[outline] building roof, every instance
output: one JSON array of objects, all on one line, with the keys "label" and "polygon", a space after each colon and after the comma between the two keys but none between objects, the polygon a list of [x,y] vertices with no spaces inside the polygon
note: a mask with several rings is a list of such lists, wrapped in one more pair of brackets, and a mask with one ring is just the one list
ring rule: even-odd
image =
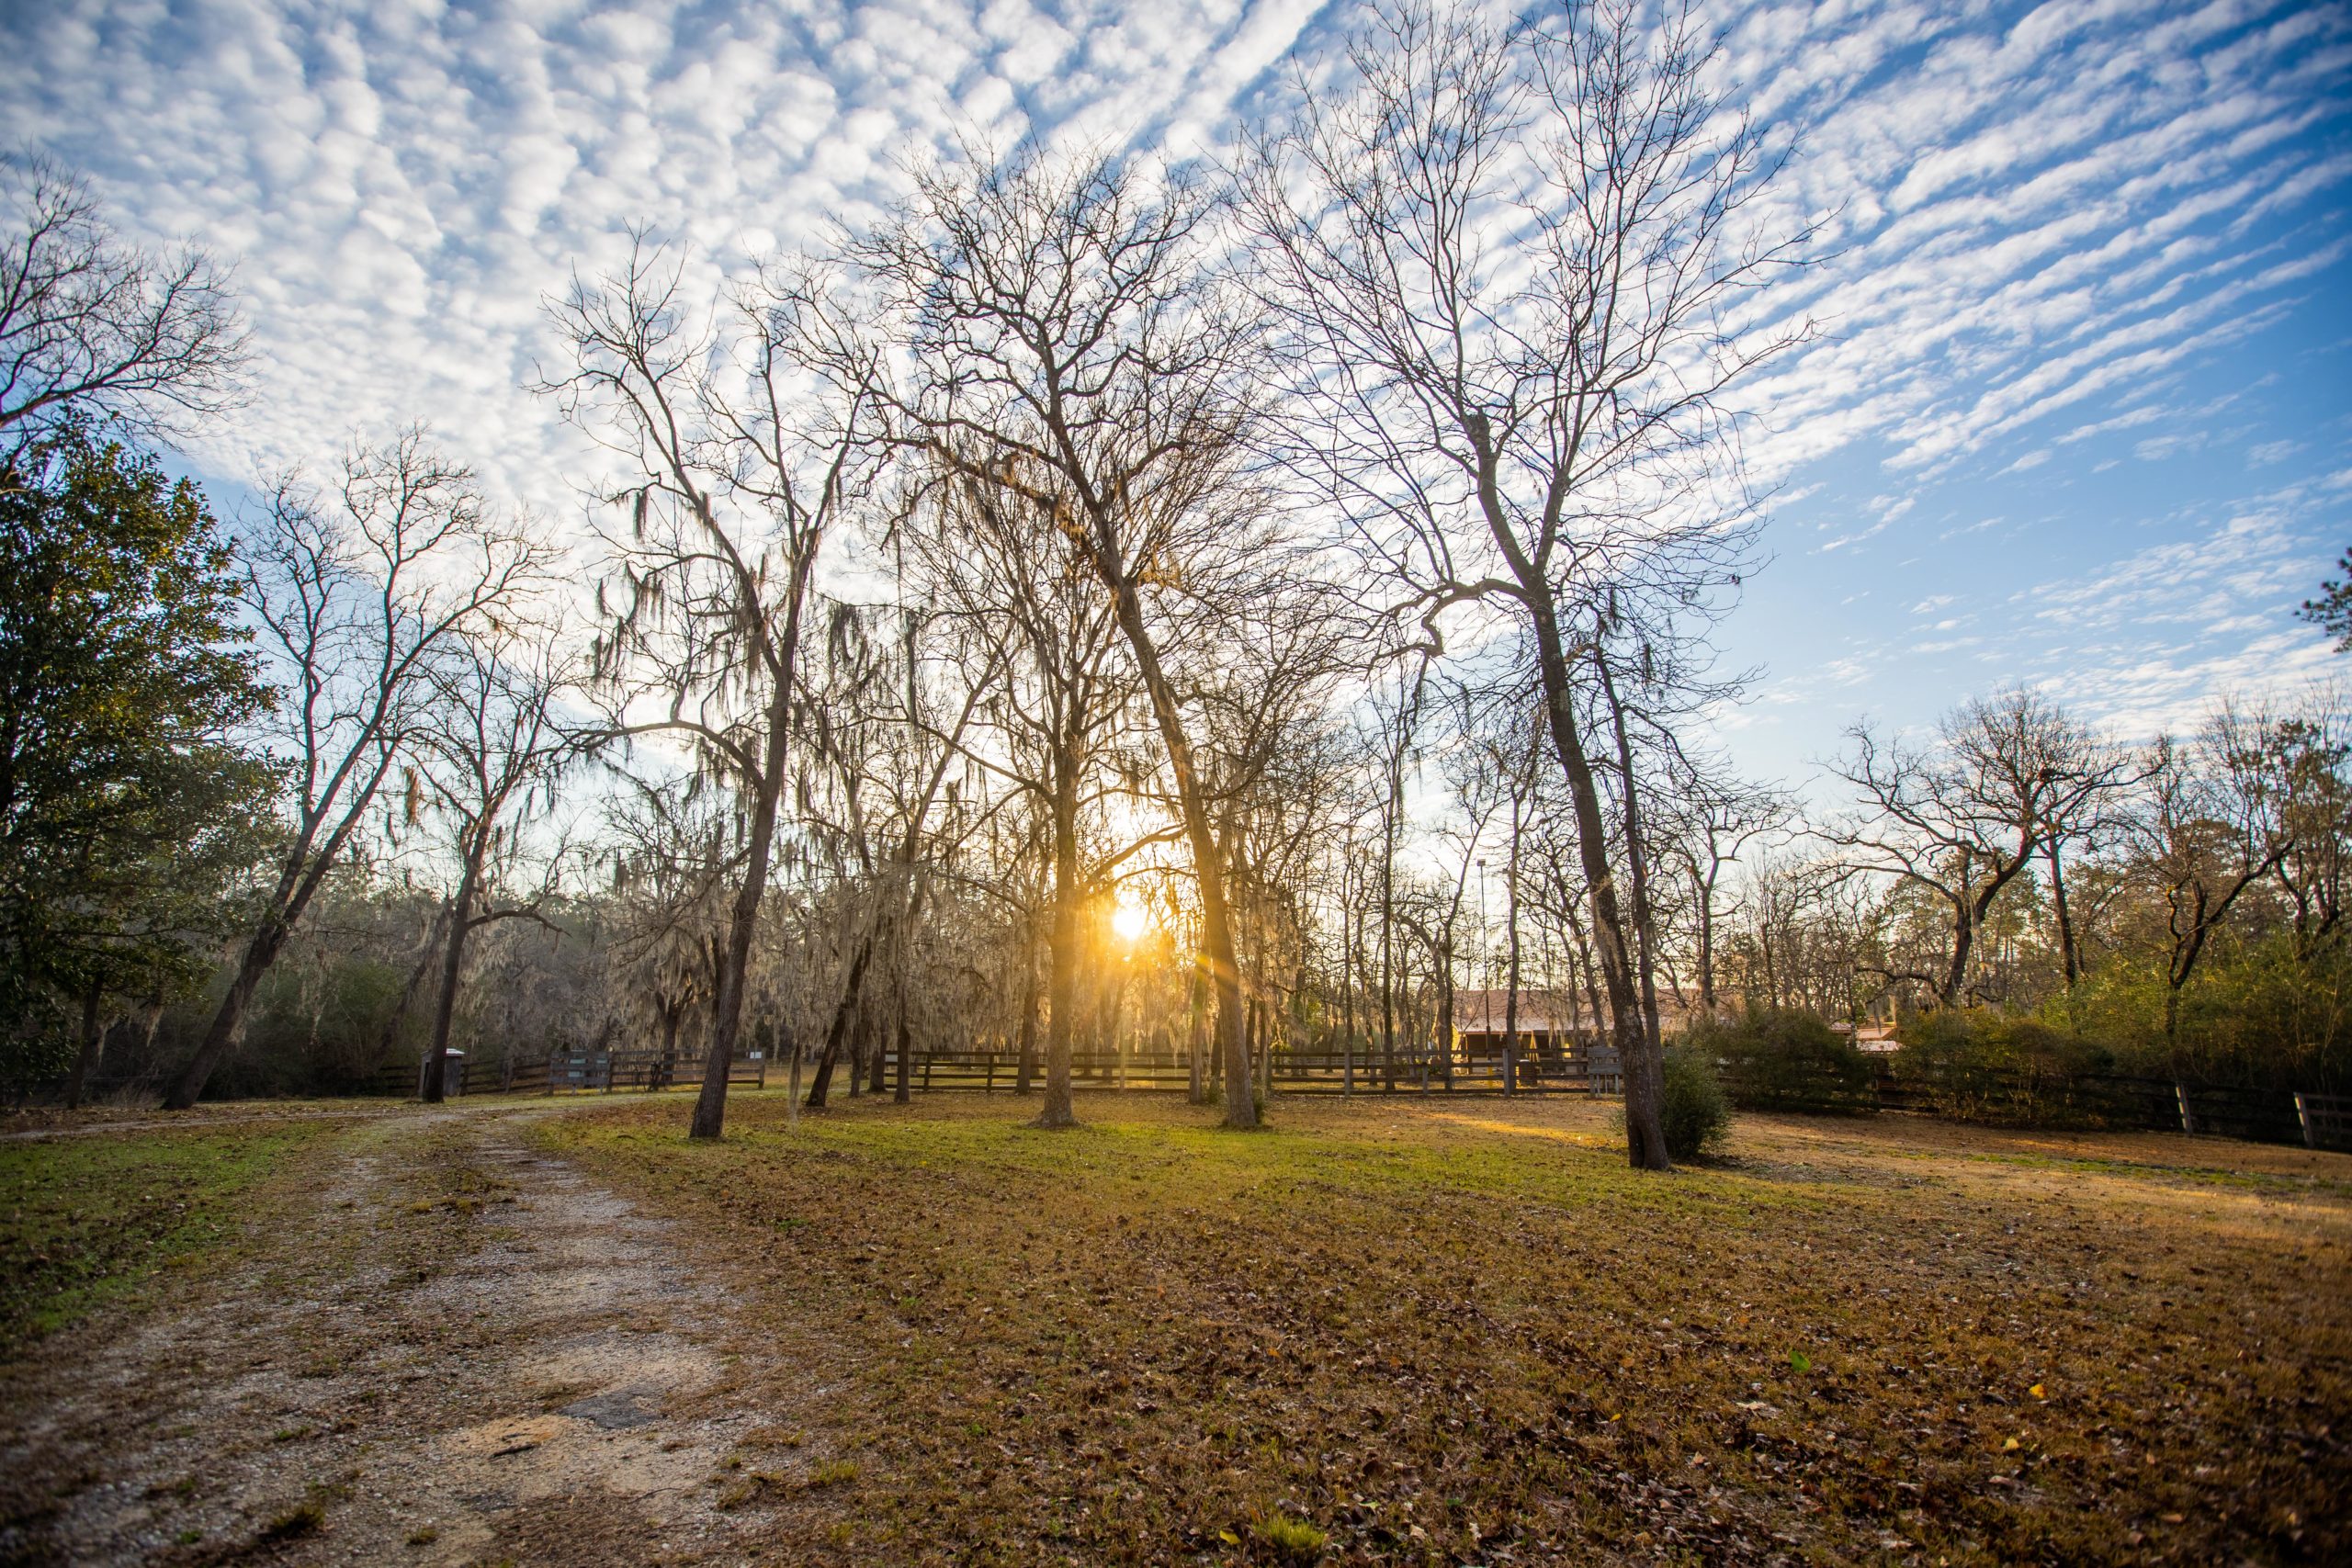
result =
[{"label": "building roof", "polygon": [[[1542,1033],[1591,1027],[1593,1021],[1588,1010],[1576,1007],[1565,993],[1521,988],[1518,998],[1517,1027],[1521,1033]],[[1453,1025],[1462,1034],[1501,1034],[1505,1029],[1510,993],[1507,988],[1467,988],[1455,991]],[[1661,1030],[1670,1033],[1679,1028],[1687,1011],[1692,1010],[1671,989],[1661,989],[1658,998]]]}]

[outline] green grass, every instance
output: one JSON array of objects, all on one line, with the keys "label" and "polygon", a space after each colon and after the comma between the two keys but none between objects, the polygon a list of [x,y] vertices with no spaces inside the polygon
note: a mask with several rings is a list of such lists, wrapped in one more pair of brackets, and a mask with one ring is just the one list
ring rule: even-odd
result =
[{"label": "green grass", "polygon": [[254,1190],[328,1124],[278,1124],[260,1131],[221,1127],[105,1133],[0,1143],[0,1359],[109,1303],[135,1304],[151,1297],[167,1280],[200,1270],[218,1251],[240,1239]]},{"label": "green grass", "polygon": [[[539,1135],[690,1226],[782,1349],[744,1374],[805,1387],[809,1324],[842,1359],[822,1445],[861,1461],[845,1483],[876,1560],[959,1562],[1471,1562],[1594,1559],[2125,1562],[2154,1555],[2297,1560],[2352,1546],[2334,1500],[2352,1488],[2351,1217],[2335,1186],[2339,1156],[2111,1137],[2048,1169],[2013,1135],[1915,1122],[1741,1117],[1723,1162],[1662,1178],[1630,1171],[1600,1106],[1281,1101],[1272,1133],[1228,1134],[1172,1098],[1081,1097],[1080,1131],[1039,1134],[1005,1098],[848,1104],[788,1130],[774,1096],[738,1104],[724,1144],[690,1144],[676,1104],[618,1105],[544,1124]],[[2239,1162],[2262,1189],[2172,1179],[2189,1149],[2200,1166]]]}]

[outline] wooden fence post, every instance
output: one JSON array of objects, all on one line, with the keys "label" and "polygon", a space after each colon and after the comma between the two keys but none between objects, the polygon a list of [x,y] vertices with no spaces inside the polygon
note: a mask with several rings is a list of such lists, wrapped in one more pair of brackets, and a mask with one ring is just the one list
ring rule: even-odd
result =
[{"label": "wooden fence post", "polygon": [[2184,1133],[2193,1134],[2198,1131],[2188,1095],[2185,1086],[2177,1080],[2175,1086],[2181,1126]]},{"label": "wooden fence post", "polygon": [[2301,1091],[2296,1091],[2294,1097],[2298,1118],[2302,1136],[2307,1147],[2316,1149],[2317,1145],[2312,1118],[2304,1096]]}]

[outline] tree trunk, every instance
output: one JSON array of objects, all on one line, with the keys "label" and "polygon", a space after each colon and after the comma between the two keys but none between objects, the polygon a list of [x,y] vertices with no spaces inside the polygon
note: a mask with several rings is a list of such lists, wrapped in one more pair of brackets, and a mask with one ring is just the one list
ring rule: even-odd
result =
[{"label": "tree trunk", "polygon": [[1344,1019],[1343,1049],[1343,1097],[1352,1097],[1354,1090],[1356,1035],[1355,952],[1351,923],[1352,910],[1343,885],[1341,908],[1342,921],[1341,942],[1341,990]]},{"label": "tree trunk", "polygon": [[1693,881],[1699,924],[1698,934],[1698,988],[1702,1010],[1708,1018],[1713,1018],[1716,1002],[1713,952],[1714,931],[1712,905],[1714,879],[1712,874],[1702,879],[1694,874]]},{"label": "tree trunk", "polygon": [[1431,1044],[1442,1053],[1440,1073],[1442,1084],[1450,1091],[1452,1085],[1455,1029],[1454,957],[1450,932],[1439,955],[1436,1021]]},{"label": "tree trunk", "polygon": [[689,1136],[707,1141],[722,1136],[730,1063],[739,1037],[750,953],[768,876],[779,803],[784,787],[799,623],[814,547],[795,561],[784,628],[777,641],[775,689],[768,705],[762,773],[755,779],[743,877],[733,901],[724,964],[720,966],[712,1034]]},{"label": "tree trunk", "polygon": [[2080,977],[2077,952],[2065,894],[2059,849],[2054,837],[2046,843],[2046,858],[2051,870],[2052,907],[2061,948],[2062,966],[2065,985],[2071,990]]},{"label": "tree trunk", "polygon": [[423,1064],[422,1100],[430,1105],[445,1101],[445,1066],[456,1002],[461,980],[464,949],[469,933],[473,905],[478,890],[481,861],[488,846],[486,832],[469,832],[459,885],[451,904],[432,1032]]},{"label": "tree trunk", "polygon": [[1250,1129],[1260,1124],[1253,1097],[1248,1090],[1252,1077],[1243,1018],[1237,951],[1226,895],[1222,854],[1213,834],[1206,806],[1176,699],[1142,617],[1139,600],[1132,582],[1121,578],[1113,590],[1117,618],[1147,689],[1173,775],[1202,905],[1203,946],[1216,1002],[1216,1031],[1221,1043],[1228,1086],[1238,1086],[1240,1093],[1227,1092],[1223,1121],[1229,1129]]},{"label": "tree trunk", "polygon": [[831,1076],[858,1007],[863,980],[873,951],[873,939],[871,931],[863,936],[845,979],[843,994],[827,1033],[805,1102],[808,1109],[821,1109],[826,1106]]},{"label": "tree trunk", "polygon": [[1646,859],[1640,824],[1639,790],[1623,705],[1618,697],[1606,654],[1597,637],[1592,654],[1611,713],[1623,795],[1623,822],[1631,914],[1636,936],[1641,1001],[1645,1032],[1652,1054],[1660,1050],[1661,1037],[1654,970],[1656,947],[1648,888]]},{"label": "tree trunk", "polygon": [[1518,1089],[1518,1020],[1521,964],[1521,949],[1517,917],[1518,905],[1517,884],[1521,830],[1515,806],[1510,850],[1506,874],[1507,963],[1506,989],[1506,1011],[1503,1053],[1505,1095],[1515,1095]]},{"label": "tree trunk", "polygon": [[1077,761],[1066,749],[1058,749],[1053,761],[1054,900],[1049,964],[1046,1100],[1035,1124],[1041,1128],[1058,1129],[1076,1125],[1072,1099],[1071,1055],[1078,1008],[1080,871],[1077,863]]},{"label": "tree trunk", "polygon": [[1015,1093],[1025,1096],[1033,1090],[1035,1071],[1036,1012],[1039,992],[1035,954],[1024,938],[1023,953],[1023,982],[1018,1035],[1018,1060]]},{"label": "tree trunk", "polygon": [[1556,756],[1569,785],[1581,863],[1591,907],[1594,946],[1609,1007],[1611,1031],[1623,1070],[1629,1162],[1637,1168],[1670,1169],[1661,1127],[1662,1070],[1644,1026],[1623,919],[1619,908],[1597,788],[1577,721],[1567,662],[1548,588],[1539,581],[1528,584],[1548,723]]},{"label": "tree trunk", "polygon": [[101,1012],[104,992],[103,985],[93,981],[84,994],[77,1043],[76,1058],[66,1086],[66,1107],[77,1110],[84,1102],[89,1082],[100,1061],[107,1027]]},{"label": "tree trunk", "polygon": [[220,1061],[243,1040],[249,1009],[259,984],[289,934],[288,925],[273,919],[265,922],[244,949],[238,966],[199,1045],[164,1099],[164,1110],[185,1110],[192,1107]]}]

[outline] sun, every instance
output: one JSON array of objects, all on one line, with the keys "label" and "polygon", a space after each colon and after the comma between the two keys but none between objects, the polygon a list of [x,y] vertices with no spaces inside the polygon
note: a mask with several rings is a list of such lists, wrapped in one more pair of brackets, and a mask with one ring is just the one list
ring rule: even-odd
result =
[{"label": "sun", "polygon": [[1115,935],[1123,942],[1132,943],[1141,939],[1149,930],[1152,924],[1150,916],[1144,908],[1123,901],[1115,907],[1111,918],[1111,925]]}]

